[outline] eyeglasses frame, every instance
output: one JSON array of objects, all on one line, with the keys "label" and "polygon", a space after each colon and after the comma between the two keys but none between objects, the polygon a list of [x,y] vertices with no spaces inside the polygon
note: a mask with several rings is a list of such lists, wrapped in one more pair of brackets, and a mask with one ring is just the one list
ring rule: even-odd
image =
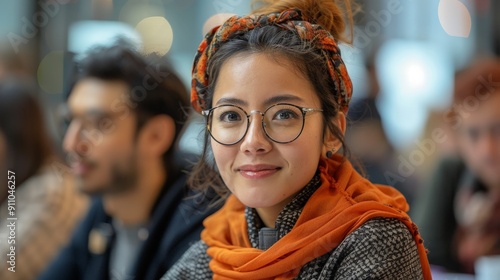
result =
[{"label": "eyeglasses frame", "polygon": [[[286,103],[278,103],[270,106],[262,112],[259,110],[253,110],[248,114],[244,109],[239,106],[231,104],[222,104],[212,108],[206,110],[202,110],[201,114],[206,117],[206,128],[212,138],[218,143],[225,146],[231,146],[237,144],[244,139],[249,129],[251,122],[250,118],[255,112],[262,116],[261,120],[262,128],[266,137],[267,137],[274,142],[280,144],[286,144],[290,143],[294,141],[302,134],[305,123],[305,118],[307,113],[314,112],[322,112],[322,109],[301,107],[297,105]],[[247,118],[247,126],[245,132],[241,138],[235,142],[227,144],[221,142],[214,137],[211,131],[210,126],[210,114],[216,109],[225,106],[230,106],[235,107],[239,109],[244,112]],[[291,106],[301,110],[302,114],[302,126],[299,132],[296,137],[289,141],[282,142],[274,139],[269,135],[266,129],[266,125],[264,121],[264,114],[272,108],[280,105]]]}]

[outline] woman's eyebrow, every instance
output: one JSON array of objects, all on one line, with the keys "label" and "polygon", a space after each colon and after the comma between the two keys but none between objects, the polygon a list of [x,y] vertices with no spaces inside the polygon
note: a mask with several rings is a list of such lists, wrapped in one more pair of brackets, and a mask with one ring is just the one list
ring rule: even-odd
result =
[{"label": "woman's eyebrow", "polygon": [[249,104],[245,101],[237,98],[227,97],[226,98],[222,98],[217,101],[215,105],[226,104],[230,104],[234,105],[245,106]]},{"label": "woman's eyebrow", "polygon": [[263,104],[266,106],[270,106],[275,104],[277,103],[295,101],[303,101],[303,99],[297,96],[289,94],[284,94],[280,95],[277,95],[269,98],[265,100]]},{"label": "woman's eyebrow", "polygon": [[[277,95],[264,100],[263,105],[265,106],[269,106],[282,102],[299,101],[303,101],[303,99],[297,96],[289,94],[280,94],[282,95]],[[232,104],[242,106],[247,106],[248,102],[238,98],[226,97],[218,100],[215,105],[226,104]]]}]

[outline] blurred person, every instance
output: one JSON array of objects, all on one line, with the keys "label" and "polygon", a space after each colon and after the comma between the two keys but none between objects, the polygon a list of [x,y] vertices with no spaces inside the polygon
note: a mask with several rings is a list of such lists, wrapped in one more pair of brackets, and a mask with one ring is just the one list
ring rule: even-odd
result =
[{"label": "blurred person", "polygon": [[193,187],[203,189],[215,187],[220,194],[228,197],[222,209],[205,220],[202,240],[192,246],[162,279],[431,279],[425,248],[416,228],[406,213],[408,205],[401,193],[391,187],[372,184],[355,171],[348,159],[348,148],[344,139],[347,112],[352,92],[352,85],[337,44],[345,39],[342,35],[346,25],[344,14],[352,18],[349,2],[307,0],[268,1],[248,16],[234,16],[210,31],[200,45],[194,61],[191,100],[195,110],[206,117],[205,136],[202,158],[191,174],[190,182]]},{"label": "blurred person", "polygon": [[453,130],[450,126],[448,121],[442,115],[446,115],[449,108],[445,108],[434,110],[430,110],[419,140],[417,140],[418,145],[414,148],[424,152],[424,158],[420,165],[415,164],[415,172],[418,178],[418,185],[415,199],[419,199],[417,198],[426,187],[425,182],[429,182],[429,181],[436,169],[438,162],[445,157],[454,157],[457,153],[457,147],[455,138],[450,136],[453,135]]},{"label": "blurred person", "polygon": [[449,271],[468,273],[474,273],[475,262],[482,256],[500,255],[500,85],[500,58],[490,58],[478,60],[469,67],[456,75],[454,101],[445,120],[450,127],[458,153],[456,157],[444,157],[437,166],[430,184],[413,215],[420,226],[421,234],[425,238],[429,251],[429,259],[431,264],[443,267]]},{"label": "blurred person", "polygon": [[195,200],[187,190],[185,169],[188,165],[184,156],[176,156],[175,145],[186,122],[188,101],[186,88],[163,58],[156,55],[143,56],[124,44],[95,49],[80,62],[76,80],[70,92],[67,102],[70,119],[63,146],[68,153],[68,159],[82,191],[94,196],[91,207],[69,244],[39,279],[158,279],[193,242],[198,240],[202,227],[202,220],[216,208],[205,209],[205,197]]},{"label": "blurred person", "polygon": [[75,188],[71,176],[59,173],[55,166],[62,164],[56,157],[43,122],[44,117],[36,96],[36,89],[25,80],[9,76],[0,81],[0,172],[2,176],[0,183],[0,250],[0,279],[34,279],[46,266],[69,239],[74,228],[87,209],[88,199]]},{"label": "blurred person", "polygon": [[28,62],[33,58],[31,52],[24,48],[21,48],[18,53],[15,52],[11,45],[0,41],[0,79],[5,77],[15,75],[16,77],[29,76]]},{"label": "blurred person", "polygon": [[411,207],[416,192],[417,180],[415,176],[400,176],[398,170],[398,163],[396,150],[390,142],[384,129],[382,119],[376,103],[379,95],[380,88],[373,54],[367,61],[366,68],[368,75],[368,91],[366,96],[356,101],[351,105],[347,115],[348,121],[348,125],[345,136],[347,141],[350,145],[350,150],[354,158],[358,160],[367,178],[373,183],[390,185],[402,192]]}]

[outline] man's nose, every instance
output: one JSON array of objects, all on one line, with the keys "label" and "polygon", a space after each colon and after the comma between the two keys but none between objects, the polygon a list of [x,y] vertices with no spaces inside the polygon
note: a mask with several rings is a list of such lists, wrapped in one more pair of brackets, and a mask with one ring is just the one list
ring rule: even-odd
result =
[{"label": "man's nose", "polygon": [[63,140],[63,148],[66,152],[71,153],[76,153],[81,156],[85,155],[89,150],[90,148],[87,142],[82,137],[82,128],[81,124],[75,121],[72,121],[69,126]]}]

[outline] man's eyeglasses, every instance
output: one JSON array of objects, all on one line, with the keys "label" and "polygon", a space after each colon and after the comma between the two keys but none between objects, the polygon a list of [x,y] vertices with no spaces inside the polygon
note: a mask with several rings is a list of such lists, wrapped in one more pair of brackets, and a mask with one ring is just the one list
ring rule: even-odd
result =
[{"label": "man's eyeglasses", "polygon": [[303,131],[306,113],[317,111],[321,112],[323,109],[317,109],[300,107],[292,104],[280,103],[271,106],[263,112],[256,110],[252,110],[249,114],[239,106],[226,104],[217,106],[207,110],[203,110],[202,114],[207,117],[207,128],[212,138],[219,143],[223,145],[234,145],[241,141],[245,136],[250,125],[250,116],[256,113],[262,116],[262,127],[268,138],[277,143],[283,144],[292,142],[298,138]]}]

